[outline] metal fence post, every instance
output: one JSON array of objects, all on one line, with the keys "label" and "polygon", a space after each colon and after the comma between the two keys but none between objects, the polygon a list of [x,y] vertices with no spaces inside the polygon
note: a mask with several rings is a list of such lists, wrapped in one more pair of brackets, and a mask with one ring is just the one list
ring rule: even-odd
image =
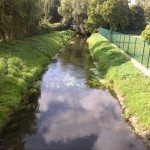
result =
[{"label": "metal fence post", "polygon": [[130,40],[130,34],[129,36],[128,47],[127,54],[129,52]]},{"label": "metal fence post", "polygon": [[116,35],[116,42],[115,42],[117,46],[117,33]]},{"label": "metal fence post", "polygon": [[111,29],[111,41],[113,44],[113,31]]},{"label": "metal fence post", "polygon": [[145,45],[146,41],[144,41],[144,45],[143,49],[142,56],[141,64],[143,64],[143,60],[145,48]]},{"label": "metal fence post", "polygon": [[121,38],[121,32],[120,34],[119,45],[120,48]]},{"label": "metal fence post", "polygon": [[135,57],[136,47],[137,39],[136,37],[135,41],[134,54],[133,59]]},{"label": "metal fence post", "polygon": [[124,33],[124,38],[123,45],[123,49],[125,52],[124,48],[125,40],[125,35]]},{"label": "metal fence post", "polygon": [[147,69],[149,69],[150,56],[150,50],[149,48],[149,52],[147,65]]}]

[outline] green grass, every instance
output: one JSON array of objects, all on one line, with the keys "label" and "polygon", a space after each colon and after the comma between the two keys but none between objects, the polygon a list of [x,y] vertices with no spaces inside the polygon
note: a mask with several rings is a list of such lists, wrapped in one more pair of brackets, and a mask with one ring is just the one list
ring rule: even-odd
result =
[{"label": "green grass", "polygon": [[38,79],[44,68],[49,64],[52,57],[55,53],[75,34],[72,31],[68,30],[66,31],[56,32],[50,33],[52,34],[43,35],[18,41],[8,42],[1,42],[0,45],[0,126],[4,125],[8,120],[9,113],[13,111],[18,109],[23,95],[28,89],[33,82]]},{"label": "green grass", "polygon": [[124,101],[123,102],[126,108],[125,114],[127,118],[131,117],[132,116],[136,116],[138,119],[138,126],[144,128],[142,129],[146,129],[150,130],[150,78],[143,75],[141,71],[136,68],[125,56],[120,50],[119,48],[115,47],[108,41],[99,34],[93,34],[88,40],[90,50],[93,57],[98,63],[98,68],[101,74],[100,77],[106,79],[108,83],[113,85],[115,90],[116,88],[123,97],[124,97]]},{"label": "green grass", "polygon": [[[150,69],[150,64],[149,62],[149,66],[147,66],[149,57],[150,46],[150,42],[147,42],[149,41],[144,42],[144,39],[140,36],[133,34],[135,35],[131,34],[121,34],[117,32],[112,31],[114,32],[111,33],[110,31],[110,30],[105,29],[101,28],[100,31],[101,35],[102,35],[109,40],[113,42],[113,43],[119,47],[127,53],[132,57]],[[112,35],[111,37],[110,34]],[[143,51],[144,48],[144,53]]]}]

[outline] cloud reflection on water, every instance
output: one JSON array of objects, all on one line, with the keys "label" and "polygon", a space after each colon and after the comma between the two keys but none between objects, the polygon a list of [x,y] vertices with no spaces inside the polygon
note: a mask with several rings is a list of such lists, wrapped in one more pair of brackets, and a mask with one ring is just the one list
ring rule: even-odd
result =
[{"label": "cloud reflection on water", "polygon": [[[65,70],[61,71],[61,63],[57,61],[57,69],[55,66],[55,72],[52,65],[48,71],[43,78],[42,92],[41,97],[39,100],[40,106],[39,110],[40,110],[39,120],[41,119],[39,127],[39,131],[47,144],[49,145],[53,142],[62,142],[66,144],[70,141],[80,138],[90,137],[92,135],[97,135],[97,140],[93,144],[93,150],[144,150],[143,146],[134,136],[130,130],[126,125],[120,115],[121,113],[118,102],[111,96],[107,90],[103,91],[94,89],[89,89],[82,83],[86,82],[82,79],[78,80],[77,76],[72,76],[72,72]],[[55,78],[56,71],[60,78]],[[50,114],[48,115],[45,118],[45,114]]]}]

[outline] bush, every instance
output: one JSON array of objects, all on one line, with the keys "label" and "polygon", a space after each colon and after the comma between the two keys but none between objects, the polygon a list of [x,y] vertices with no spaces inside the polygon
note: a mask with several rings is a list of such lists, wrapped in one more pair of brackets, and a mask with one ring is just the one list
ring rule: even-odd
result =
[{"label": "bush", "polygon": [[142,37],[146,40],[150,41],[150,22],[146,27],[144,31],[142,33]]},{"label": "bush", "polygon": [[50,33],[53,31],[61,31],[67,29],[67,26],[66,26],[61,23],[57,23],[51,24],[48,20],[44,19],[40,22],[40,23],[38,27],[36,28],[35,29],[33,33],[34,35],[38,35]]},{"label": "bush", "polygon": [[36,28],[35,29],[33,32],[34,35],[43,34],[51,33],[52,31],[53,30],[51,25],[48,20],[43,19],[39,24],[40,25]]}]

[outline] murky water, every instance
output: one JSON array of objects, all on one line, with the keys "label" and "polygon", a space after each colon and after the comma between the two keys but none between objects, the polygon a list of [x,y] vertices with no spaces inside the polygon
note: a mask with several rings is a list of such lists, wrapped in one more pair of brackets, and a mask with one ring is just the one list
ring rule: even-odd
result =
[{"label": "murky water", "polygon": [[86,41],[84,38],[79,37],[71,44],[70,44],[60,52],[57,58],[54,59],[43,76],[41,84],[41,94],[39,98],[32,100],[34,107],[16,113],[14,117],[2,134],[0,143],[4,149],[13,150],[147,150],[142,143],[133,133],[121,116],[121,110],[118,101],[111,95],[107,89],[96,89],[87,85],[93,76],[90,70],[94,66],[92,62]]}]

